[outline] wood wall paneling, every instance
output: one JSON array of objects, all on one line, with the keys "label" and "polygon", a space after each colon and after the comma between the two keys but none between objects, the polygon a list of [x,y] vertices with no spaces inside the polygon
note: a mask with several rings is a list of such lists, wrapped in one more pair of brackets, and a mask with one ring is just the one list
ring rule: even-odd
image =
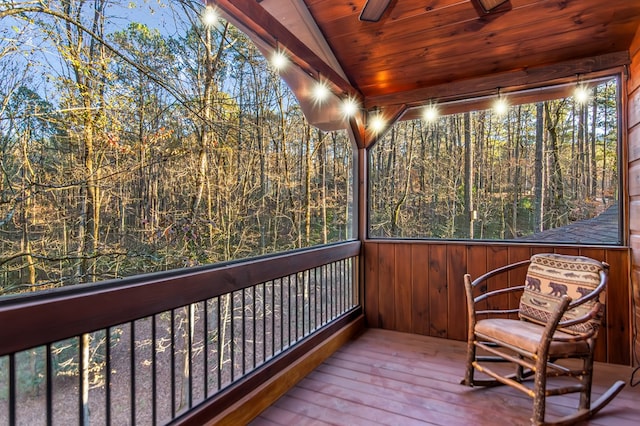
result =
[{"label": "wood wall paneling", "polygon": [[465,340],[467,336],[467,327],[468,321],[467,317],[466,300],[464,285],[464,277],[466,265],[469,263],[466,256],[467,253],[465,245],[448,246],[447,276],[448,288],[448,323],[447,334],[450,339],[461,340]]},{"label": "wood wall paneling", "polygon": [[[531,258],[531,249],[525,246],[523,247],[509,247],[509,263],[513,263]],[[526,268],[519,268],[509,272],[509,287],[524,285],[526,273],[527,272]],[[509,295],[509,308],[514,309],[519,306],[520,294],[514,292]]]},{"label": "wood wall paneling", "polygon": [[[508,248],[504,246],[488,246],[487,266],[487,271],[492,270],[509,263],[509,257]],[[491,291],[510,286],[508,281],[509,275],[504,275],[488,279],[487,281],[487,290]],[[505,294],[493,297],[488,300],[488,309],[499,309],[508,307],[509,303],[509,296]]]},{"label": "wood wall paneling", "polygon": [[629,155],[629,161],[630,163],[640,159],[640,126],[636,125],[630,129],[628,137]]},{"label": "wood wall paneling", "polygon": [[412,284],[411,277],[415,268],[419,274],[420,269],[419,265],[412,266],[411,245],[397,245],[395,248],[395,264],[394,268],[395,278],[395,287],[394,291],[397,309],[395,309],[395,316],[396,330],[404,332],[412,332]]},{"label": "wood wall paneling", "polygon": [[448,326],[448,293],[447,270],[447,245],[443,244],[435,244],[429,246],[430,253],[429,258],[429,278],[430,336],[448,338],[447,330]]},{"label": "wood wall paneling", "polygon": [[418,334],[429,335],[430,327],[429,317],[430,313],[429,304],[429,275],[428,271],[430,262],[429,259],[429,246],[425,245],[411,245],[411,261],[412,267],[411,272],[412,294],[412,315],[413,319],[412,332]]},{"label": "wood wall paneling", "polygon": [[628,83],[629,93],[640,86],[640,72],[637,72],[640,67],[638,63],[640,62],[640,26],[638,26],[634,39],[633,39],[629,49],[629,55],[631,59],[631,68]]},{"label": "wood wall paneling", "polygon": [[[465,273],[469,273],[472,279],[478,277],[488,270],[486,269],[487,261],[487,253],[488,251],[487,246],[479,245],[471,245],[467,247],[467,265]],[[479,306],[480,309],[486,309],[488,304],[484,300]],[[483,292],[486,290],[483,288],[477,289],[477,293]]]},{"label": "wood wall paneling", "polygon": [[640,198],[635,198],[630,201],[629,206],[629,215],[630,219],[629,228],[631,234],[640,234]]},{"label": "wood wall paneling", "polygon": [[628,177],[628,191],[629,197],[640,196],[640,161],[636,161],[638,162],[631,163],[629,168]]},{"label": "wood wall paneling", "polygon": [[[629,88],[628,115],[628,123],[630,129],[636,126],[640,123],[640,86],[635,88]],[[634,67],[632,63],[631,73],[636,75],[636,73],[640,74],[640,64],[639,64]],[[634,60],[640,62],[640,57]]]},{"label": "wood wall paneling", "polygon": [[378,248],[378,244],[372,243],[364,246],[363,252],[364,252],[365,275],[364,284],[364,305],[368,307],[365,311],[365,317],[367,326],[375,328],[380,327],[378,315],[379,310],[378,303],[378,279],[379,275],[377,262],[379,257]]},{"label": "wood wall paneling", "polygon": [[[629,282],[630,251],[626,248],[529,246],[521,245],[442,243],[375,240],[364,243],[368,262],[373,262],[377,267],[367,267],[365,305],[366,318],[378,318],[377,327],[458,340],[466,340],[466,299],[463,288],[463,276],[467,271],[474,278],[492,269],[530,257],[533,253],[550,252],[588,256],[611,264],[610,281],[607,297],[606,317],[596,347],[596,360],[631,365],[632,334],[631,327],[633,316],[630,303],[631,293]],[[486,284],[489,289],[523,284],[526,268],[509,272],[501,281],[496,278]],[[497,308],[517,306],[519,299],[517,295],[494,298],[488,306]],[[640,254],[640,235],[631,240]],[[397,271],[392,268],[404,268],[410,271]],[[377,323],[371,320],[370,326]]]},{"label": "wood wall paneling", "polygon": [[607,362],[618,364],[625,364],[629,365],[631,362],[631,328],[631,296],[628,273],[629,269],[627,252],[623,251],[612,251],[607,254],[606,259],[609,264],[613,266],[610,270],[606,304],[606,317],[605,321],[606,329],[607,355]]},{"label": "wood wall paneling", "polygon": [[[596,342],[595,353],[596,358],[601,359],[607,359],[607,323],[606,316],[608,312],[605,304],[605,322],[604,326],[600,329],[600,335]],[[592,248],[585,248],[581,250],[580,254],[586,256],[602,261],[610,261],[606,257],[606,252],[602,249]],[[610,275],[610,281],[612,277]],[[608,285],[611,286],[611,283]]]},{"label": "wood wall paneling", "polygon": [[380,256],[377,261],[379,266],[378,291],[379,301],[379,311],[378,320],[380,328],[391,329],[396,329],[395,314],[396,307],[395,294],[395,274],[394,270],[395,266],[395,247],[392,245],[380,244],[378,248],[378,252]]}]

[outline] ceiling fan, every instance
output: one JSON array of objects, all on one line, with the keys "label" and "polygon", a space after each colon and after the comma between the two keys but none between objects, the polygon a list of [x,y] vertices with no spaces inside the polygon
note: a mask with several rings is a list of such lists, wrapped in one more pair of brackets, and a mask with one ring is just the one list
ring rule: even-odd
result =
[{"label": "ceiling fan", "polygon": [[[367,0],[363,8],[359,17],[360,21],[374,22],[378,22],[394,0]],[[499,11],[501,6],[510,0],[470,0],[481,15]]]}]

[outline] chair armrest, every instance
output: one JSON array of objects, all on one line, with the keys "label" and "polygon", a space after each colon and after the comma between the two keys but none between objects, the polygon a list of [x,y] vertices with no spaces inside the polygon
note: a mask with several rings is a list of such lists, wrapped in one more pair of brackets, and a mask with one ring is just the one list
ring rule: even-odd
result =
[{"label": "chair armrest", "polygon": [[474,298],[474,303],[477,303],[487,299],[494,296],[511,293],[512,292],[521,291],[525,289],[524,284],[519,286],[511,287],[493,290],[480,295]]},{"label": "chair armrest", "polygon": [[[480,276],[472,281],[470,274],[464,274],[464,281],[467,303],[467,310],[469,322],[469,332],[471,337],[475,327],[476,319],[476,311],[475,307],[476,299],[473,295],[473,289],[483,282],[495,276],[512,270],[521,267],[529,265],[531,261],[527,259],[498,268],[488,272]],[[485,298],[501,294],[523,290],[524,286],[517,286],[503,289],[499,289],[491,291],[479,296]],[[492,314],[501,314],[516,313],[518,310],[508,309],[510,310],[481,311],[477,314],[483,313]]]},{"label": "chair armrest", "polygon": [[484,274],[475,279],[471,282],[471,286],[475,288],[477,285],[486,280],[502,273],[530,264],[530,259],[525,260],[514,263],[495,269]]},{"label": "chair armrest", "polygon": [[[559,322],[557,328],[560,329],[566,328],[575,325],[587,322],[591,320],[597,316],[600,312],[602,306],[599,302],[595,303],[591,310],[584,315],[580,317],[569,320]],[[597,328],[591,328],[589,332],[575,334],[571,338],[563,337],[553,337],[553,341],[569,342],[573,342],[577,341],[586,340],[594,336],[597,332]],[[572,335],[576,331],[570,332]]]}]

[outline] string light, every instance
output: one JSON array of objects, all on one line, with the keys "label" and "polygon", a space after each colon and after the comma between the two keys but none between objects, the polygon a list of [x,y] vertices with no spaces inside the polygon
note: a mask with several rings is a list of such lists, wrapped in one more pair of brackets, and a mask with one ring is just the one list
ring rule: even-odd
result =
[{"label": "string light", "polygon": [[508,111],[509,105],[506,99],[502,96],[500,92],[500,88],[498,88],[498,96],[495,102],[494,103],[493,108],[496,114],[500,115],[505,115]]},{"label": "string light", "polygon": [[201,20],[206,27],[214,26],[217,22],[219,18],[218,14],[215,8],[210,6],[207,6],[203,11],[201,15]]},{"label": "string light", "polygon": [[381,113],[377,113],[371,117],[370,124],[370,129],[375,133],[379,133],[385,128],[386,122],[384,118]]},{"label": "string light", "polygon": [[316,82],[313,88],[312,95],[313,98],[316,103],[322,103],[326,101],[329,97],[330,93],[331,93],[326,83],[321,81]]},{"label": "string light", "polygon": [[426,106],[423,111],[423,116],[424,120],[428,122],[432,122],[436,121],[439,116],[439,112],[436,106],[436,105],[431,104],[431,105]]},{"label": "string light", "polygon": [[342,101],[342,111],[344,116],[347,117],[351,117],[355,115],[359,109],[359,106],[358,101],[351,97],[348,97]]},{"label": "string light", "polygon": [[574,97],[576,101],[577,102],[583,104],[581,103],[586,103],[589,101],[591,94],[588,88],[584,85],[578,85],[575,90],[574,93]]},{"label": "string light", "polygon": [[284,69],[288,66],[289,61],[287,56],[282,50],[278,49],[276,50],[275,50],[271,58],[271,64],[275,69],[279,71]]}]

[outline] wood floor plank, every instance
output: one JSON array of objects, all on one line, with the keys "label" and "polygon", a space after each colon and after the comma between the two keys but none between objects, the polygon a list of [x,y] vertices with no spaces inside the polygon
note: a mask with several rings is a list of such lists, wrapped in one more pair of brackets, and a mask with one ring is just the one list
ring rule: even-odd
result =
[{"label": "wood floor plank", "polygon": [[[369,329],[356,340],[347,343],[257,418],[251,425],[371,425],[384,424],[407,425],[493,425],[497,424],[528,425],[532,409],[532,400],[521,392],[506,386],[491,388],[470,388],[460,384],[464,369],[466,343],[413,334],[377,329]],[[584,424],[592,426],[630,426],[640,424],[640,387],[628,386],[597,415]],[[629,367],[596,363],[592,399],[596,399],[617,379],[629,381],[632,371]],[[578,396],[574,394],[548,398],[547,414],[551,417],[563,416],[574,412]]]},{"label": "wood floor plank", "polygon": [[287,425],[298,425],[302,426],[313,425],[321,426],[326,425],[330,425],[331,423],[321,421],[315,418],[305,416],[282,408],[276,405],[273,405],[267,410],[257,419],[253,422],[255,426],[261,426],[263,425],[262,421],[271,422],[268,424]]}]

